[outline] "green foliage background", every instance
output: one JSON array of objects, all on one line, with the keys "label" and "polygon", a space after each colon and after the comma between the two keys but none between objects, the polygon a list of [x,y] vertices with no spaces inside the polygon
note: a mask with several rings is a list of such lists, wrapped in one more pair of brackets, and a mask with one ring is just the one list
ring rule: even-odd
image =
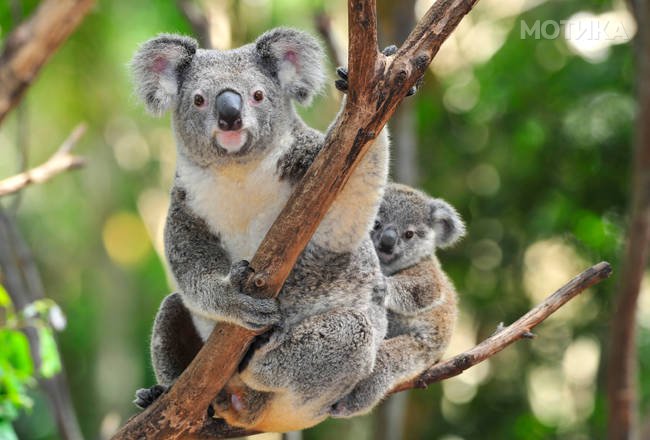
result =
[{"label": "green foliage background", "polygon": [[[462,312],[458,338],[449,355],[491,334],[499,322],[512,322],[546,294],[588,265],[606,259],[618,270],[626,223],[634,113],[634,64],[632,44],[612,45],[603,60],[590,60],[573,51],[561,35],[553,39],[521,37],[521,23],[565,20],[579,11],[605,12],[623,8],[617,0],[567,0],[534,2],[502,1],[501,9],[515,8],[520,14],[494,14],[498,3],[486,1],[470,17],[473,26],[487,22],[499,48],[484,59],[462,59],[475,46],[480,48],[485,34],[467,37],[458,67],[430,71],[419,93],[411,99],[415,110],[421,188],[455,205],[468,223],[468,235],[460,246],[439,256],[460,292]],[[68,315],[68,327],[58,336],[76,407],[86,438],[103,438],[136,411],[130,402],[135,389],[154,382],[148,356],[149,331],[158,303],[172,288],[160,255],[159,232],[174,165],[173,141],[168,118],[155,119],[146,115],[131,93],[127,64],[138,44],[160,32],[192,32],[173,1],[101,0],[77,31],[48,64],[25,98],[30,165],[36,165],[49,157],[77,123],[85,120],[89,128],[77,150],[90,161],[86,168],[25,191],[18,212],[20,224],[37,257],[47,291]],[[604,374],[616,275],[540,327],[535,341],[517,343],[472,374],[410,394],[407,415],[407,438],[484,439],[603,438],[605,423]],[[345,25],[345,1],[235,0],[225,3],[234,46],[249,42],[269,27],[284,25],[313,30],[313,14],[323,9]],[[304,434],[306,439],[373,438],[373,415],[348,421],[328,421]],[[639,317],[642,413],[648,415],[650,394],[650,294],[645,288]],[[35,406],[16,425],[21,439],[57,439],[55,427],[42,395],[34,392]],[[16,112],[0,128],[0,176],[10,176],[18,170]],[[300,110],[309,123],[324,130],[339,108],[334,89],[330,89],[309,109]],[[0,39],[15,26],[7,1],[0,3]],[[25,0],[25,14],[31,13],[38,2]]]}]

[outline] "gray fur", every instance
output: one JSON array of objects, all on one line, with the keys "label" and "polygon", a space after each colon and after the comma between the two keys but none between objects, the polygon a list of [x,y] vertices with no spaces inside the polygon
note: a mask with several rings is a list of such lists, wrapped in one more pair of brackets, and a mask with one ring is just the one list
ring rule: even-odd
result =
[{"label": "gray fur", "polygon": [[[334,417],[350,417],[369,412],[393,387],[402,382],[416,377],[442,357],[451,337],[457,313],[455,288],[443,271],[433,252],[436,245],[442,242],[446,247],[464,234],[464,226],[458,214],[450,205],[439,199],[433,199],[421,192],[403,185],[388,184],[374,228],[371,234],[382,263],[382,270],[388,275],[385,305],[388,311],[389,327],[387,337],[380,346],[375,366],[372,373],[355,386],[354,390],[334,405],[331,412]],[[393,228],[399,237],[391,253],[381,253],[381,235],[388,228]],[[409,230],[414,231],[413,238],[406,239],[404,233]]]},{"label": "gray fur", "polygon": [[[203,340],[217,321],[228,321],[253,329],[274,326],[215,402],[216,413],[233,425],[262,430],[282,430],[297,429],[313,425],[327,416],[330,407],[373,370],[377,350],[387,331],[386,311],[372,301],[372,295],[386,287],[371,240],[365,232],[375,217],[386,181],[388,156],[387,134],[383,132],[354,172],[296,264],[277,300],[253,298],[243,294],[241,283],[251,272],[244,259],[250,259],[262,238],[323,144],[323,135],[307,126],[297,115],[291,102],[308,103],[323,83],[323,52],[314,38],[297,30],[275,29],[259,37],[255,43],[227,51],[195,49],[196,43],[186,37],[162,35],[142,45],[132,62],[137,94],[156,115],[168,108],[173,109],[172,121],[177,143],[178,163],[165,232],[166,255],[179,288],[179,296],[168,297],[160,308],[154,329],[152,351],[157,377],[165,386],[173,381],[186,362],[167,339],[174,331],[168,317],[184,316],[182,328],[190,322]],[[214,102],[225,89],[242,96],[242,131],[220,132]],[[263,90],[264,100],[254,100],[254,91]]]}]

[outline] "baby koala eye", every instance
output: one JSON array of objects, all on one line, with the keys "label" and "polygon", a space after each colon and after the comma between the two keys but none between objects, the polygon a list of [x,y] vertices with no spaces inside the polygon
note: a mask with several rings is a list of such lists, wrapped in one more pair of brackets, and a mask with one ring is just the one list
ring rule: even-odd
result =
[{"label": "baby koala eye", "polygon": [[257,102],[261,102],[264,98],[264,94],[262,90],[256,90],[253,94],[253,99]]},{"label": "baby koala eye", "polygon": [[404,238],[408,240],[412,238],[413,238],[414,234],[415,233],[411,230],[407,230],[404,234]]},{"label": "baby koala eye", "polygon": [[205,99],[200,93],[196,93],[194,96],[193,101],[195,106],[199,107],[203,107],[205,104]]},{"label": "baby koala eye", "polygon": [[381,224],[379,221],[375,221],[374,224],[373,229],[376,230],[380,229],[382,225]]}]

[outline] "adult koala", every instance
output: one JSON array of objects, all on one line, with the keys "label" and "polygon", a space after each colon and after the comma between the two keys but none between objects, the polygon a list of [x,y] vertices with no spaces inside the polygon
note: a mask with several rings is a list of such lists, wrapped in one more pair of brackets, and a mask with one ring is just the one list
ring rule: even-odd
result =
[{"label": "adult koala", "polygon": [[[386,313],[371,301],[374,288],[381,288],[383,282],[377,256],[367,233],[375,217],[387,178],[388,146],[386,133],[381,133],[332,206],[285,283],[278,300],[253,298],[243,293],[240,286],[251,270],[245,260],[250,259],[311,161],[323,144],[323,134],[307,126],[295,112],[292,100],[306,105],[323,84],[323,53],[315,38],[299,31],[280,28],[265,33],[252,44],[228,51],[198,49],[194,39],[175,35],[161,35],[141,45],[132,62],[137,94],[152,114],[160,115],[170,108],[177,146],[177,167],[165,232],[166,255],[180,290],[164,299],[154,325],[151,349],[155,372],[160,385],[137,391],[136,403],[146,407],[178,377],[218,321],[227,321],[252,329],[275,326],[266,343],[257,349],[234,381],[260,393],[253,416],[233,421],[240,426],[267,431],[282,431],[312,426],[326,417],[331,406],[373,370],[377,348],[386,332]],[[233,394],[232,403],[237,407],[237,396]]]}]

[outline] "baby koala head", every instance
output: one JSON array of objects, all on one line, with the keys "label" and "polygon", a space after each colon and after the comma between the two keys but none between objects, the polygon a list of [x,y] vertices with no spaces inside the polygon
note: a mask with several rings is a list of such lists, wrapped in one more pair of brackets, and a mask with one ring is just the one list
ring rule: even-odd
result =
[{"label": "baby koala head", "polygon": [[160,116],[169,109],[173,109],[173,121],[179,153],[199,166],[207,166],[235,158],[241,162],[262,153],[289,132],[297,117],[293,108],[292,99],[306,105],[321,88],[324,80],[323,52],[317,41],[307,33],[285,28],[278,28],[261,35],[255,42],[232,50],[201,50],[194,39],[179,35],[163,34],[144,43],[134,55],[131,64],[137,96],[144,102],[150,113]]},{"label": "baby koala head", "polygon": [[465,227],[460,216],[453,207],[443,200],[432,198],[420,191],[405,185],[389,183],[386,188],[373,229],[370,234],[384,273],[389,275],[416,264],[424,258],[431,255],[435,249],[448,247],[457,242],[465,233]]}]

